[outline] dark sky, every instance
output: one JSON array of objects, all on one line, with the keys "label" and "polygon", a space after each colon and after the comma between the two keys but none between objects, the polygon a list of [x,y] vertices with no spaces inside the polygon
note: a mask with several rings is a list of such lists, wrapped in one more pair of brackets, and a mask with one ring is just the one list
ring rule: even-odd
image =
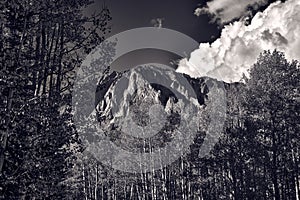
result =
[{"label": "dark sky", "polygon": [[207,16],[198,17],[194,15],[194,10],[200,3],[204,4],[203,1],[197,0],[105,0],[95,0],[95,5],[92,5],[89,9],[90,12],[100,10],[104,2],[110,10],[112,15],[112,34],[118,33],[129,29],[148,26],[153,26],[150,21],[155,18],[163,18],[163,27],[176,30],[186,34],[199,42],[211,41],[212,36],[218,36],[220,31],[215,24],[210,24]]},{"label": "dark sky", "polygon": [[[221,28],[216,24],[210,23],[211,19],[206,15],[202,15],[198,18],[194,13],[195,9],[198,7],[204,6],[208,0],[95,0],[95,4],[91,5],[87,10],[87,13],[100,12],[104,4],[109,8],[112,18],[111,24],[112,28],[112,32],[107,37],[130,29],[142,27],[148,27],[152,26],[151,21],[152,19],[163,18],[163,22],[162,27],[176,30],[189,36],[200,43],[207,42],[212,42],[217,38],[219,38],[221,32]],[[140,64],[144,64],[148,62],[152,62],[155,60],[160,63],[165,64],[176,68],[176,66],[169,65],[170,61],[179,60],[179,57],[164,51],[154,50],[139,50],[127,54],[118,59],[118,62],[113,63],[112,68],[123,70]],[[260,8],[261,11],[268,6],[266,5]],[[269,3],[276,1],[274,0],[268,0]]]},{"label": "dark sky", "polygon": [[[198,7],[200,3],[204,4],[204,2],[200,0],[105,0],[95,0],[95,4],[91,6],[86,11],[90,13],[100,11],[104,3],[109,9],[111,13],[112,19],[111,23],[112,31],[109,36],[134,28],[145,27],[150,27],[154,25],[151,22],[152,19],[163,18],[163,23],[162,27],[172,29],[188,35],[198,42],[212,42],[214,37],[219,37],[220,31],[216,24],[209,23],[210,20],[208,16],[204,16],[198,17],[194,14],[194,10]],[[145,49],[147,50],[140,50],[129,53],[123,56],[113,63],[112,68],[116,70],[123,70],[141,64],[157,62],[168,65],[172,67],[177,67],[169,63],[175,60],[179,60],[181,58],[165,51]]]}]

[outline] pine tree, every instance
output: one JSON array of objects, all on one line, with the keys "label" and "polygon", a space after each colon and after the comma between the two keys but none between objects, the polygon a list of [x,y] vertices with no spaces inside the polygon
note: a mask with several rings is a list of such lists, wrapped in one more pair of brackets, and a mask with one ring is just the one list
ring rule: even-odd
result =
[{"label": "pine tree", "polygon": [[79,150],[78,140],[72,118],[70,106],[71,102],[71,89],[75,77],[74,73],[79,66],[84,56],[103,40],[105,32],[109,31],[108,22],[111,18],[108,9],[104,7],[100,13],[87,17],[83,15],[83,8],[93,3],[87,0],[63,1],[48,1],[36,0],[18,1],[1,1],[0,6],[1,10],[0,17],[1,32],[0,43],[0,59],[1,63],[0,76],[0,104],[0,196],[6,199],[73,199],[77,191],[69,185],[78,181],[73,175],[72,169],[76,161],[75,155]]},{"label": "pine tree", "polygon": [[[271,182],[267,188],[273,191],[273,195],[276,200],[283,199],[296,199],[296,181],[300,174],[294,173],[299,164],[293,159],[300,146],[294,142],[299,140],[297,133],[299,126],[296,121],[299,117],[299,113],[296,108],[300,108],[296,101],[296,97],[299,96],[299,65],[297,61],[288,62],[285,58],[283,53],[274,50],[273,52],[267,51],[263,52],[258,59],[257,63],[253,67],[250,72],[250,78],[246,82],[247,87],[246,92],[247,97],[245,104],[249,121],[248,128],[248,132],[254,131],[256,140],[263,146],[264,150],[260,155],[256,154],[256,156],[260,156],[264,162],[260,168],[267,168],[264,172],[268,174],[265,177]],[[293,170],[292,174],[286,173]]]}]

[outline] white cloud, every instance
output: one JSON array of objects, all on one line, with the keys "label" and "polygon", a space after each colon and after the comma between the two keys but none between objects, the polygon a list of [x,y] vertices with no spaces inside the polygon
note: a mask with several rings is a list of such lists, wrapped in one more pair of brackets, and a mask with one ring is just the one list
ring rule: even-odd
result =
[{"label": "white cloud", "polygon": [[191,77],[207,76],[223,80],[227,82],[238,81],[241,79],[243,73],[247,74],[248,69],[255,63],[260,53],[264,50],[274,50],[275,48],[281,51],[285,52],[287,59],[291,60],[293,59],[300,60],[300,0],[290,0],[284,3],[277,2],[272,4],[263,12],[257,13],[252,20],[250,25],[246,26],[242,21],[238,21],[224,27],[221,34],[221,37],[211,44],[207,43],[201,43],[198,49],[192,52],[190,58],[181,60],[177,69],[178,72],[189,74]]},{"label": "white cloud", "polygon": [[249,7],[256,8],[260,5],[265,5],[267,2],[267,0],[214,0],[207,3],[206,7],[201,8],[197,8],[194,13],[198,16],[202,14],[208,13],[213,15],[215,17],[212,19],[219,21],[220,23],[224,23],[229,22],[236,18],[239,18],[248,14],[247,9]]},{"label": "white cloud", "polygon": [[165,18],[155,18],[151,20],[150,23],[155,27],[162,28],[163,23],[164,19]]}]

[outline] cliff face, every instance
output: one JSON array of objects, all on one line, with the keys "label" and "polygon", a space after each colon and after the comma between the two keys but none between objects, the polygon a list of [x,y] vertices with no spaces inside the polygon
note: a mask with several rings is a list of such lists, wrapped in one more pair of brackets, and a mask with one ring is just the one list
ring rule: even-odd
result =
[{"label": "cliff face", "polygon": [[[187,75],[183,75],[170,70],[163,69],[163,71],[153,66],[149,66],[149,69],[138,69],[121,73],[117,72],[107,73],[99,82],[96,94],[96,106],[99,114],[105,119],[109,116],[112,117],[109,112],[113,107],[121,106],[120,103],[123,103],[122,106],[127,108],[135,108],[140,107],[140,114],[146,114],[147,105],[156,104],[162,105],[166,111],[171,106],[178,103],[178,99],[186,99],[191,98],[191,100],[196,106],[205,107],[205,103],[208,99],[209,90],[206,82],[210,80],[207,78],[202,78],[196,79],[192,78]],[[188,97],[184,97],[187,93]],[[158,76],[157,73],[161,73]]]},{"label": "cliff face", "polygon": [[[88,142],[96,145],[92,151],[96,151],[101,154],[101,161],[106,160],[109,164],[125,171],[148,170],[152,170],[171,163],[184,153],[189,152],[191,146],[195,141],[196,136],[201,133],[207,136],[206,140],[202,138],[203,148],[198,150],[198,152],[206,155],[216,141],[218,136],[213,129],[222,127],[214,121],[218,120],[222,125],[223,115],[225,110],[223,101],[218,102],[220,95],[224,94],[224,89],[222,83],[206,78],[194,79],[176,72],[170,69],[165,69],[152,66],[146,67],[138,67],[133,70],[121,73],[114,72],[106,74],[99,82],[96,94],[96,114],[102,136],[100,138],[105,138],[109,143],[110,148],[107,147],[108,143],[99,143],[99,135],[89,135]],[[102,151],[107,151],[107,149],[113,149],[114,155],[103,156]],[[139,164],[135,163],[139,157]]]}]

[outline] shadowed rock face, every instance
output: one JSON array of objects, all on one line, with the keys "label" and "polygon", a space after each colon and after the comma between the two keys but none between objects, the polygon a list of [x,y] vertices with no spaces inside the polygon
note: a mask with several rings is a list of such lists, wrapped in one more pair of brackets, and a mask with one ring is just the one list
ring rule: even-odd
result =
[{"label": "shadowed rock face", "polygon": [[[165,107],[167,106],[167,103],[172,99],[176,104],[178,101],[178,97],[168,88],[160,84],[156,83],[151,83],[145,85],[137,83],[138,86],[132,99],[130,100],[130,104],[141,104],[143,100],[139,100],[138,95],[148,95],[149,98],[157,98],[157,102]],[[128,72],[114,72],[109,73],[105,74],[98,84],[97,89],[95,96],[95,105],[98,111],[102,112],[107,109],[108,104],[113,95],[112,88],[114,88],[118,82],[122,77],[122,75]],[[187,75],[183,75],[190,85],[196,94],[199,105],[205,106],[205,102],[207,99],[207,95],[209,91],[208,86],[207,88],[206,82],[210,80],[210,78],[199,78],[195,79]],[[118,84],[123,86],[125,84]],[[151,91],[151,95],[150,96],[149,91]],[[105,118],[108,116],[101,116]],[[124,91],[127,88],[123,88]]]},{"label": "shadowed rock face", "polygon": [[[174,137],[173,133],[180,123],[180,111],[186,108],[179,103],[180,100],[172,90],[162,84],[156,83],[148,83],[145,79],[137,80],[131,85],[130,83],[131,79],[125,81],[121,78],[129,72],[114,72],[110,73],[107,73],[99,82],[96,93],[96,102],[97,118],[102,127],[106,130],[106,136],[117,145],[128,151],[137,152],[149,152],[152,148],[163,147]],[[132,119],[139,127],[145,128],[151,121],[151,113],[148,112],[150,107],[155,104],[157,104],[162,106],[166,121],[160,127],[159,131],[150,138],[141,138],[132,136],[121,131],[121,125],[116,122],[118,117],[113,107],[116,105],[120,106],[118,110],[129,108]],[[208,78],[192,78],[187,75],[183,75],[189,85],[193,90],[196,96],[196,100],[199,107],[203,110],[205,109],[209,91],[207,84],[209,84],[212,79]],[[132,90],[132,94],[130,95],[130,99],[126,99],[127,91]],[[203,120],[208,116],[202,116]],[[116,95],[117,91],[121,94]],[[180,90],[180,84],[177,89]],[[117,90],[116,87],[122,88]],[[136,88],[129,88],[134,86]],[[120,98],[122,99],[116,99],[116,97]],[[127,103],[123,104],[125,100]]]},{"label": "shadowed rock face", "polygon": [[[117,72],[113,71],[113,72],[105,74],[98,84],[97,89],[95,96],[95,106],[99,105],[99,103],[103,101],[105,96],[105,95],[109,95],[109,89],[115,85],[118,80],[123,76],[121,75],[127,72]],[[201,105],[205,105],[205,100],[209,91],[206,82],[210,80],[211,79],[206,77],[200,78],[192,78],[188,75],[184,75],[184,76],[190,84],[193,89],[194,89],[195,93],[197,96],[198,103]],[[171,90],[164,86],[156,83],[150,83],[152,89],[157,93],[159,93],[159,97],[160,103],[162,103],[165,107],[167,102],[171,97],[174,98],[176,102],[177,101],[177,97],[176,96]]]}]

